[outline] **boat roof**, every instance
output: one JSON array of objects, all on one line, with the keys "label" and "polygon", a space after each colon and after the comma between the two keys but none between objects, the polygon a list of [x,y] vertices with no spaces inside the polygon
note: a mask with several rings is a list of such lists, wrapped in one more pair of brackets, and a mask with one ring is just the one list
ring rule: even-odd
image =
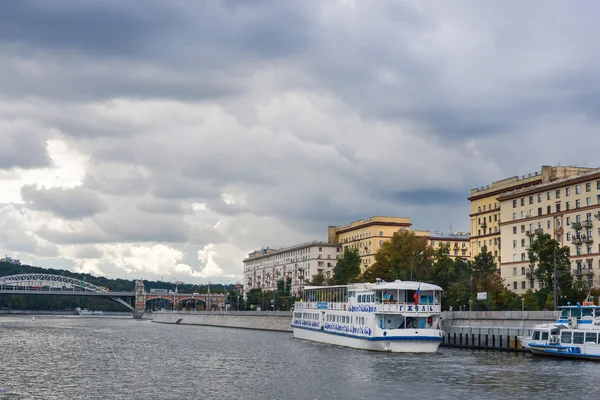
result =
[{"label": "boat roof", "polygon": [[406,281],[396,280],[392,282],[381,281],[377,283],[360,283],[347,285],[325,286],[305,286],[304,290],[332,289],[339,288],[346,288],[349,290],[415,290],[419,289],[423,291],[431,290],[440,291],[444,290],[440,287],[430,283],[415,281]]}]

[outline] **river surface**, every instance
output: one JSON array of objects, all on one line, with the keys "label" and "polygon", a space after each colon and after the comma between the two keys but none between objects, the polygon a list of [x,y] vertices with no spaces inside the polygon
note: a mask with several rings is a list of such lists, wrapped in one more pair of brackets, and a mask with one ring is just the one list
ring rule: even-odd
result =
[{"label": "river surface", "polygon": [[539,359],[526,354],[441,348],[438,353],[426,355],[377,353],[301,341],[286,333],[208,327],[159,324],[127,318],[93,317],[46,317],[0,316],[0,399],[252,399],[487,399],[600,399],[600,364],[595,362]]}]

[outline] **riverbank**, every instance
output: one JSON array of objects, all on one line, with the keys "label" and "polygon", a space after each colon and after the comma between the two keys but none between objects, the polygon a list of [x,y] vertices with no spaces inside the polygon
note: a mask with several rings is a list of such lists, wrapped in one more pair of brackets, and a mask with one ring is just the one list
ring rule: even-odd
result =
[{"label": "riverbank", "polygon": [[167,324],[198,325],[259,330],[288,332],[292,332],[290,325],[292,316],[292,312],[286,311],[262,311],[258,312],[252,311],[248,312],[242,311],[220,311],[216,312],[204,311],[178,311],[170,312],[163,312],[145,313],[143,318],[152,319],[152,322]]},{"label": "riverbank", "polygon": [[[0,310],[0,317],[3,316],[29,315],[34,316],[67,316],[78,315],[75,310],[71,311],[55,311],[33,310]],[[132,317],[131,312],[119,312],[103,311],[103,316],[115,316]]]}]

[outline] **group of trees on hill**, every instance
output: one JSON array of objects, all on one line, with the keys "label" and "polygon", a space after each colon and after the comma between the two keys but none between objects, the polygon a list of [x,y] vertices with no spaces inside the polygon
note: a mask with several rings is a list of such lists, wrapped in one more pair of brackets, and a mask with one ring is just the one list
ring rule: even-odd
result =
[{"label": "group of trees on hill", "polygon": [[[375,262],[362,273],[360,257],[356,249],[345,249],[342,257],[334,268],[332,277],[327,279],[320,273],[313,276],[310,285],[323,285],[344,284],[356,282],[375,282],[378,278],[387,281],[412,279],[436,284],[443,289],[442,302],[444,309],[469,309],[469,299],[473,309],[506,310],[520,310],[522,306],[522,298],[509,289],[501,277],[494,256],[485,248],[471,260],[450,257],[450,247],[445,244],[434,250],[425,239],[409,231],[395,232],[390,241],[384,243],[375,256]],[[530,289],[523,296],[525,308],[531,310],[554,309],[553,283],[554,275],[554,253],[556,249],[557,281],[558,291],[563,303],[583,301],[589,293],[598,297],[599,291],[590,289],[586,280],[574,279],[570,271],[569,246],[562,247],[546,233],[535,237],[529,251],[529,263],[535,266],[533,273],[536,279],[543,282],[543,287],[535,291]],[[488,292],[488,301],[477,301],[477,292]]]},{"label": "group of trees on hill", "polygon": [[[24,309],[47,310],[71,310],[78,307],[106,311],[129,311],[122,305],[109,299],[73,296],[45,295],[28,296],[24,295],[0,295],[0,309]],[[21,274],[46,274],[59,275],[85,281],[95,285],[107,288],[111,291],[134,291],[135,285],[135,280],[118,279],[112,279],[64,270],[16,264],[5,262],[0,262],[0,277]],[[156,289],[177,290],[183,293],[208,293],[209,285],[178,284],[169,282],[144,280],[145,290]],[[234,305],[234,285],[210,284],[210,292],[215,294],[226,293],[230,304]]]}]

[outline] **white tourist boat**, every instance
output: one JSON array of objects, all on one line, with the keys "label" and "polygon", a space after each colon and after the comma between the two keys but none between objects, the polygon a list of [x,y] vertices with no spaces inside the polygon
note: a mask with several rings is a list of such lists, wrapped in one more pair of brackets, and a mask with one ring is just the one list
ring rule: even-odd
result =
[{"label": "white tourist boat", "polygon": [[521,340],[524,348],[531,351],[534,355],[551,356],[575,359],[585,359],[600,360],[600,306],[596,306],[593,302],[585,302],[580,304],[561,307],[561,314],[554,324],[537,325],[534,329],[532,335]]},{"label": "white tourist boat", "polygon": [[291,326],[295,338],[366,350],[396,352],[432,353],[437,351],[443,337],[443,332],[440,328],[441,320],[441,287],[431,284],[418,282],[397,280],[393,282],[366,283],[335,286],[313,286],[305,287],[302,299],[295,303]]}]

